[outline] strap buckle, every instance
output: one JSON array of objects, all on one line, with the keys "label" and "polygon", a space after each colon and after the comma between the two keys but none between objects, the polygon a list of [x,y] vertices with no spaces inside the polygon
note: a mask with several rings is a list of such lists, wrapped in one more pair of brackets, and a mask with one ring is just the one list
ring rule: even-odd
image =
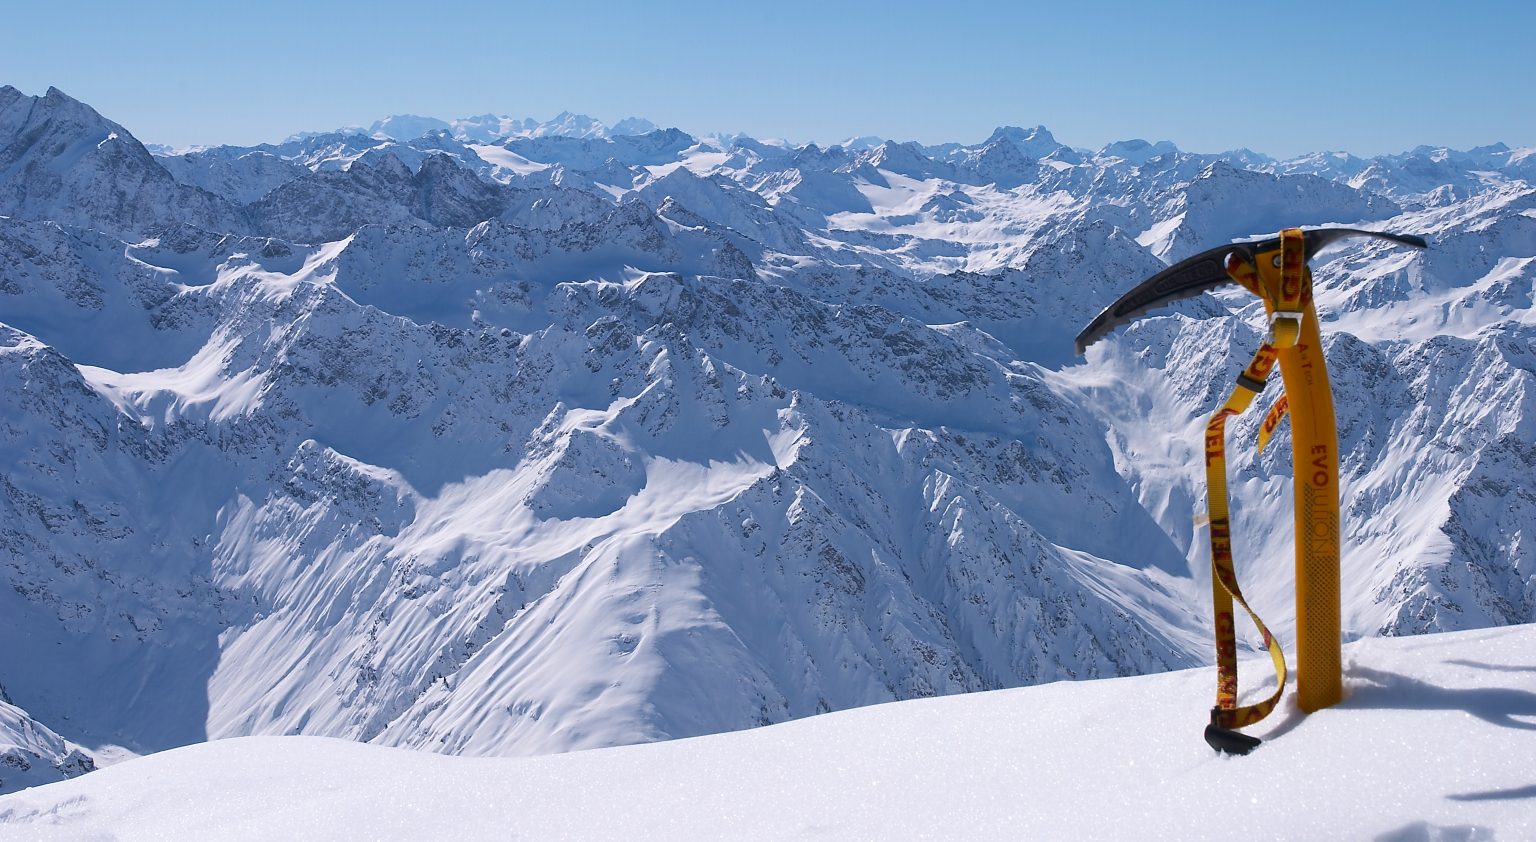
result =
[{"label": "strap buckle", "polygon": [[1302,320],[1305,314],[1301,311],[1275,310],[1269,314],[1269,339],[1276,348],[1293,348],[1299,340]]}]

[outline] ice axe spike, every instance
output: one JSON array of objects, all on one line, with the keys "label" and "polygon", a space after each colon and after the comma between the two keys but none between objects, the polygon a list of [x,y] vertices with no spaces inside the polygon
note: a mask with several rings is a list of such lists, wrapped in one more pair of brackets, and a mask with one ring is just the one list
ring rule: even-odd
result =
[{"label": "ice axe spike", "polygon": [[[1175,301],[1193,296],[1233,282],[1224,267],[1229,256],[1235,254],[1250,264],[1254,262],[1256,255],[1278,250],[1281,245],[1280,237],[1228,244],[1204,251],[1165,268],[1133,288],[1096,316],[1075,339],[1076,353],[1081,356],[1094,343],[1118,327],[1132,321],[1137,317]],[[1427,248],[1427,243],[1422,237],[1350,228],[1318,228],[1304,231],[1305,257],[1308,262],[1325,247],[1339,240],[1354,237],[1367,237],[1386,240],[1418,248]]]}]

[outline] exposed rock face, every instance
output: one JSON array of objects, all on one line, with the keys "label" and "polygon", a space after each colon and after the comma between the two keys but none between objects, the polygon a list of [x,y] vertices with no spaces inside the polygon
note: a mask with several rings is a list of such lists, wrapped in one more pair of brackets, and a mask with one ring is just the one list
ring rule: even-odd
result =
[{"label": "exposed rock face", "polygon": [[126,236],[177,223],[187,223],[212,230],[245,231],[242,215],[231,203],[203,190],[179,183],[128,131],[53,87],[40,97],[30,97],[9,86],[0,87],[0,214],[49,220]]}]

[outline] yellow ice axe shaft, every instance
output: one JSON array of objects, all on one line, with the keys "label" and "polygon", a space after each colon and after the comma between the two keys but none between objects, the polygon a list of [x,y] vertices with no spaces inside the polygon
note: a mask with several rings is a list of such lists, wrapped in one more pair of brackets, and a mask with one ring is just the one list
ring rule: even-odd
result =
[{"label": "yellow ice axe shaft", "polygon": [[1341,652],[1338,450],[1335,413],[1306,258],[1304,233],[1299,229],[1285,229],[1273,249],[1254,251],[1251,263],[1238,256],[1229,257],[1225,265],[1231,279],[1262,298],[1270,328],[1269,338],[1283,379],[1292,428],[1296,610],[1296,665],[1298,705],[1307,713],[1335,704],[1342,699]]},{"label": "yellow ice axe shaft", "polygon": [[1292,485],[1296,506],[1296,701],[1307,713],[1338,703],[1344,696],[1339,656],[1339,435],[1333,413],[1333,393],[1328,384],[1328,369],[1317,324],[1317,310],[1309,297],[1302,309],[1301,333],[1292,347],[1276,349],[1291,416],[1291,459],[1295,480]]},{"label": "yellow ice axe shaft", "polygon": [[1291,422],[1293,467],[1296,611],[1296,672],[1298,704],[1307,713],[1332,705],[1342,700],[1341,662],[1339,461],[1335,411],[1316,312],[1311,293],[1311,274],[1304,263],[1301,231],[1290,228],[1283,233],[1280,254],[1255,254],[1261,288],[1280,295],[1262,294],[1271,324]]}]

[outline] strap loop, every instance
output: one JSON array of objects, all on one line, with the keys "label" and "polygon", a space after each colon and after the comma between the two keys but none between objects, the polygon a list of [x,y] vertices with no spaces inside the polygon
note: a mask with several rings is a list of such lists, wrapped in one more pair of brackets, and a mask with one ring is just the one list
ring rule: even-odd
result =
[{"label": "strap loop", "polygon": [[[1205,437],[1205,453],[1212,574],[1212,591],[1217,667],[1217,703],[1211,714],[1211,725],[1219,729],[1235,729],[1258,722],[1271,713],[1283,694],[1288,674],[1282,647],[1243,596],[1235,574],[1225,466],[1225,427],[1227,418],[1243,413],[1263,389],[1277,359],[1277,350],[1287,340],[1293,345],[1300,329],[1299,310],[1305,261],[1298,229],[1289,229],[1282,234],[1282,289],[1268,292],[1290,293],[1289,263],[1294,257],[1302,268],[1294,274],[1294,300],[1283,301],[1290,306],[1275,306],[1275,298],[1263,294],[1265,286],[1252,263],[1229,257],[1225,267],[1233,280],[1263,296],[1271,313],[1271,339],[1262,344],[1238,379],[1225,404],[1208,419]],[[1260,633],[1274,665],[1277,681],[1275,692],[1259,702],[1241,707],[1237,704],[1238,691],[1234,602],[1242,607]],[[1294,250],[1290,248],[1292,231],[1297,235]]]},{"label": "strap loop", "polygon": [[[1212,587],[1218,676],[1216,709],[1212,713],[1212,724],[1225,729],[1239,728],[1261,720],[1278,704],[1285,687],[1287,671],[1282,648],[1243,596],[1236,578],[1231,545],[1231,531],[1225,467],[1225,427],[1227,418],[1241,413],[1249,406],[1256,391],[1240,384],[1234,388],[1227,401],[1207,422],[1205,442],[1212,573]],[[1275,666],[1278,685],[1271,696],[1255,704],[1239,707],[1236,702],[1238,693],[1234,601],[1243,608],[1261,634]],[[1274,347],[1266,342],[1256,353],[1252,361],[1240,377],[1256,382],[1261,389],[1275,363]]]}]

